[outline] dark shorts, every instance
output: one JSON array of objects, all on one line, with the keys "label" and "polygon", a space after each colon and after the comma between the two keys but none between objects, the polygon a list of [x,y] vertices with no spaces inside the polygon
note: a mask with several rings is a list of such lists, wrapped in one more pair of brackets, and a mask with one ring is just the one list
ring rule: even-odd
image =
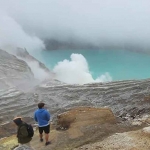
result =
[{"label": "dark shorts", "polygon": [[50,131],[50,125],[46,125],[48,126],[40,127],[39,128],[39,133],[42,134],[43,132],[44,131],[47,135]]}]

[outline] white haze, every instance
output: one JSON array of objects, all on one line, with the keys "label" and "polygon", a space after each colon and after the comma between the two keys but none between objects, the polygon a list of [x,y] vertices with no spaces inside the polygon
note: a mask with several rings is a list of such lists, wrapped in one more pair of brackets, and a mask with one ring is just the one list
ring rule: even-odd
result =
[{"label": "white haze", "polygon": [[[44,49],[44,43],[43,39],[54,39],[62,41],[74,40],[82,42],[92,43],[93,45],[103,47],[107,46],[112,47],[116,46],[123,47],[127,45],[132,46],[139,47],[143,50],[150,50],[150,29],[149,31],[150,23],[150,0],[81,0],[11,0],[0,0],[0,48],[3,49],[11,50],[16,47],[26,48],[29,52]],[[78,84],[78,81],[73,77],[76,73],[80,81],[86,81],[93,82],[94,80],[90,73],[86,61],[81,55],[76,61],[73,54],[71,57],[71,61],[66,60],[60,63],[56,66],[54,70],[56,71],[59,78],[63,78],[66,74],[62,74],[68,72],[68,76],[72,76],[72,80],[75,80]],[[111,80],[111,78],[107,72],[95,81],[107,81]],[[77,68],[78,72],[73,71],[73,67]],[[72,82],[69,77],[67,82]],[[60,67],[64,67],[65,72],[64,70]],[[61,70],[57,70],[58,67]]]},{"label": "white haze", "polygon": [[[5,25],[10,27],[17,36],[18,32],[19,32],[18,27],[25,32],[29,39],[22,37],[14,37],[11,42],[14,42],[14,44],[23,43],[23,40],[25,45],[28,39],[31,43],[31,37],[45,39],[45,38],[52,39],[50,38],[57,39],[62,41],[66,41],[69,39],[74,39],[81,42],[81,41],[88,42],[101,46],[118,46],[130,45],[141,46],[144,50],[150,47],[149,41],[150,37],[150,32],[149,28],[150,24],[150,1],[148,0],[109,0],[72,0],[43,0],[45,1],[37,0],[32,0],[28,1],[22,0],[0,0],[0,8],[4,13],[7,16],[12,18],[12,22],[4,22]],[[36,45],[35,41],[40,43],[40,41],[33,39],[33,45]],[[16,28],[14,26],[13,20],[16,22]],[[10,26],[13,25],[13,27]]]},{"label": "white haze", "polygon": [[66,83],[73,84],[83,84],[93,82],[105,82],[112,81],[112,79],[108,72],[102,75],[95,80],[93,78],[89,70],[87,61],[86,60],[83,55],[79,54],[73,54],[70,56],[71,60],[70,61],[65,59],[61,62],[60,62],[55,66],[53,70],[56,75],[56,77],[57,79]]},{"label": "white haze", "polygon": [[35,78],[39,80],[40,81],[42,81],[48,78],[49,76],[49,74],[43,69],[39,66],[38,62],[34,61],[29,61],[25,60],[30,68],[31,68],[31,70],[33,73]]},{"label": "white haze", "polygon": [[14,19],[0,11],[0,48],[9,50],[10,52],[13,49],[17,48],[15,47],[20,47],[24,48],[24,47],[30,50],[30,51],[36,49],[40,49],[44,48],[43,42],[38,38],[37,37],[28,35],[22,28]]}]

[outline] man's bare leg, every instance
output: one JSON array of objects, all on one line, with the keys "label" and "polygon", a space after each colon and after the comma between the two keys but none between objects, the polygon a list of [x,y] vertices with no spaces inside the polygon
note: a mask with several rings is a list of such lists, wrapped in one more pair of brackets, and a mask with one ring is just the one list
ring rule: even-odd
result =
[{"label": "man's bare leg", "polygon": [[40,139],[41,143],[43,140],[43,134],[39,134]]},{"label": "man's bare leg", "polygon": [[45,134],[45,138],[46,142],[48,142],[49,136],[49,134]]},{"label": "man's bare leg", "polygon": [[49,141],[49,133],[45,133],[45,137],[46,143],[45,144],[46,146],[52,143]]}]

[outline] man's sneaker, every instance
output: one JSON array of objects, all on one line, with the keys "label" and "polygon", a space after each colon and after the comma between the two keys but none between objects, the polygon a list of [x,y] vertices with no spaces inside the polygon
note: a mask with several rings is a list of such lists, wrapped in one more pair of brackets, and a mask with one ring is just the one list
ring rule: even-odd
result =
[{"label": "man's sneaker", "polygon": [[45,143],[45,147],[46,146],[50,144],[52,143],[49,141]]},{"label": "man's sneaker", "polygon": [[41,142],[43,142],[43,139],[40,139]]}]

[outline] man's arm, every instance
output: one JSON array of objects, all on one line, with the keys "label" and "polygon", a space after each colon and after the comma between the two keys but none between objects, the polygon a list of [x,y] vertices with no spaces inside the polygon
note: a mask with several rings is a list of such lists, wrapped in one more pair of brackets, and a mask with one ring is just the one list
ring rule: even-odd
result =
[{"label": "man's arm", "polygon": [[47,112],[46,117],[48,122],[50,119],[50,114],[47,110]]},{"label": "man's arm", "polygon": [[34,119],[37,123],[38,121],[36,115],[36,111],[34,114]]}]

